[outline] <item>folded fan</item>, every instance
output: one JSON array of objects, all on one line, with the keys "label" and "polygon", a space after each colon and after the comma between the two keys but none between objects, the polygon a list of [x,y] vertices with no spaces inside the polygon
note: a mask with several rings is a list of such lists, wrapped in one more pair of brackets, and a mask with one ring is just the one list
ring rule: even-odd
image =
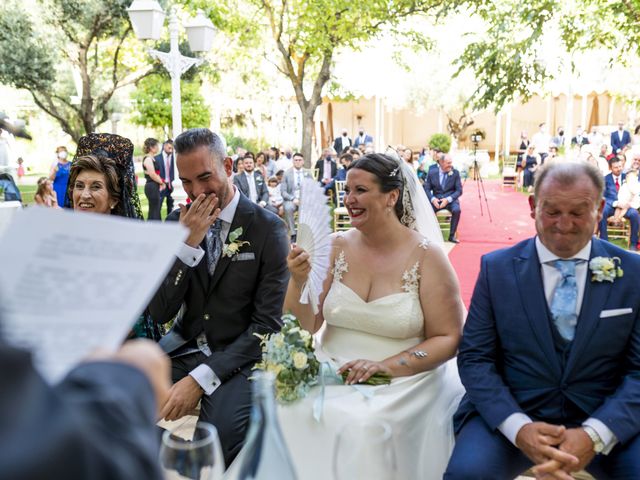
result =
[{"label": "folded fan", "polygon": [[319,298],[330,264],[331,241],[330,210],[324,190],[316,181],[310,178],[305,178],[302,183],[299,209],[298,214],[297,245],[306,251],[310,256],[311,270],[307,281],[303,289],[300,299],[300,303],[305,304],[311,303],[314,313],[317,314],[319,310]]}]

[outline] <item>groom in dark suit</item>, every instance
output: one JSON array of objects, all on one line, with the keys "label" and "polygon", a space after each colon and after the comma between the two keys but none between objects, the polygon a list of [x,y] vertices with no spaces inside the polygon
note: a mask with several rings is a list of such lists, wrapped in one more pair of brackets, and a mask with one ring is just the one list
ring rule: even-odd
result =
[{"label": "groom in dark suit", "polygon": [[[554,475],[547,478],[571,479],[569,472],[585,469],[597,478],[640,479],[640,293],[636,284],[640,273],[640,257],[592,236],[604,208],[602,174],[594,167],[585,163],[554,163],[545,166],[539,172],[530,204],[538,235],[507,249],[484,255],[464,330],[458,360],[460,375],[467,392],[455,416],[456,444],[444,479],[513,479],[532,465],[537,476]],[[598,269],[596,263],[614,261],[623,271]]]},{"label": "groom in dark suit", "polygon": [[152,317],[163,324],[182,312],[174,321],[171,331],[159,343],[172,359],[173,388],[161,412],[162,419],[175,420],[191,412],[201,399],[200,419],[215,424],[219,434],[226,464],[230,464],[243,444],[251,406],[251,391],[249,379],[255,362],[261,358],[260,340],[255,334],[266,334],[279,330],[285,292],[289,276],[286,263],[289,245],[284,224],[277,216],[247,199],[231,182],[232,160],[226,156],[223,141],[208,129],[190,129],[175,139],[179,175],[185,190],[192,202],[188,207],[182,205],[168,217],[167,221],[179,221],[189,230],[189,234],[173,266],[149,306]]},{"label": "groom in dark suit", "polygon": [[461,213],[459,198],[462,194],[462,186],[459,172],[453,168],[452,159],[450,155],[441,153],[439,155],[437,167],[435,166],[429,169],[424,185],[424,189],[432,205],[435,212],[445,209],[452,213],[448,242],[460,243],[456,238],[456,233]]}]

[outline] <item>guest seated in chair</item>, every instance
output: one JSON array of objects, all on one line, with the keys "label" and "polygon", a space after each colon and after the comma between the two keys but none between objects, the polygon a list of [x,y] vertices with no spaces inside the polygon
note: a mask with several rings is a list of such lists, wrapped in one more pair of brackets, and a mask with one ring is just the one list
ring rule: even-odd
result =
[{"label": "guest seated in chair", "polygon": [[457,228],[461,213],[460,205],[458,199],[462,194],[462,186],[459,172],[453,168],[452,159],[450,155],[441,153],[438,158],[438,166],[429,169],[424,185],[424,189],[435,211],[437,212],[444,209],[448,210],[452,214],[450,230],[448,242],[459,243],[456,237]]},{"label": "guest seated in chair", "polygon": [[[514,246],[483,256],[458,355],[459,372],[467,392],[454,418],[457,442],[443,479],[513,479],[533,465],[536,478],[572,480],[571,473],[585,469],[598,479],[636,479],[640,472],[640,419],[638,400],[640,396],[640,292],[636,284],[640,271],[640,257],[593,237],[594,228],[602,216],[604,183],[599,170],[587,163],[555,162],[544,166],[537,174],[534,197],[530,197],[531,215],[535,220],[537,235]],[[594,263],[613,260],[624,270],[624,275],[615,269],[601,279],[594,275]]]},{"label": "guest seated in chair", "polygon": [[622,172],[623,164],[617,156],[609,159],[610,172],[605,178],[604,198],[605,204],[603,214],[600,223],[600,238],[604,240],[608,240],[607,224],[607,219],[615,214],[617,208],[627,209],[623,216],[629,220],[631,229],[630,250],[637,250],[638,237],[638,233],[640,222],[640,215],[636,209],[630,207],[629,203],[620,201],[618,197],[619,190],[626,180],[626,175]]},{"label": "guest seated in chair", "polygon": [[339,158],[340,167],[337,171],[335,176],[330,183],[325,186],[325,193],[328,193],[328,191],[333,190],[333,193],[336,194],[335,185],[335,181],[342,181],[346,180],[346,173],[353,160],[353,155],[350,153],[343,153]]}]

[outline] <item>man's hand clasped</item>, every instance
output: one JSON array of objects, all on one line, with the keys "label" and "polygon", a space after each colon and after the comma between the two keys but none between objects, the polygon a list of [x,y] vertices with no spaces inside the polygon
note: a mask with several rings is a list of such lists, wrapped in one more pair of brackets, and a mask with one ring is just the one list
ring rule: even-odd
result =
[{"label": "man's hand clasped", "polygon": [[554,425],[542,422],[533,422],[522,427],[516,436],[516,445],[537,465],[532,469],[537,478],[569,480],[573,479],[570,473],[582,470],[591,462],[595,455],[592,440],[582,428],[576,428],[568,429],[563,426]]}]

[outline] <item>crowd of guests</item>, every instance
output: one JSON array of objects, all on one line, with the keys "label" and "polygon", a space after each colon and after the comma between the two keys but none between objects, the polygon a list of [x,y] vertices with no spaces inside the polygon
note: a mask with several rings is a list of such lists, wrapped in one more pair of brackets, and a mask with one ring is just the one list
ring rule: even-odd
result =
[{"label": "crowd of guests", "polygon": [[555,136],[549,134],[545,123],[539,124],[539,130],[530,140],[526,131],[522,131],[516,167],[518,174],[518,185],[532,192],[537,172],[544,162],[583,161],[592,165],[600,171],[605,180],[603,220],[598,225],[597,232],[602,239],[608,239],[608,226],[619,227],[627,218],[630,228],[630,250],[638,250],[638,234],[640,219],[638,212],[640,205],[640,188],[638,184],[638,175],[640,168],[640,125],[636,127],[633,134],[624,128],[624,122],[618,122],[618,128],[607,136],[603,135],[594,127],[590,133],[586,133],[581,126],[577,127],[575,135],[569,139],[565,134],[563,127],[559,127]]}]

